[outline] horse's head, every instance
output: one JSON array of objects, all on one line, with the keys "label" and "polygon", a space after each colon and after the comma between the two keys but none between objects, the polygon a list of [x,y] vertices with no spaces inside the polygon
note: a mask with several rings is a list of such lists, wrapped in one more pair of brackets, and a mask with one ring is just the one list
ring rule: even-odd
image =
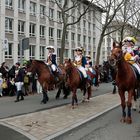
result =
[{"label": "horse's head", "polygon": [[34,60],[31,60],[27,61],[26,67],[26,71],[29,72],[35,73],[33,72],[35,72],[35,68],[34,67],[35,63]]},{"label": "horse's head", "polygon": [[64,67],[67,74],[70,74],[72,69],[73,69],[74,65],[72,61],[70,60],[72,59],[66,59],[64,62]]},{"label": "horse's head", "polygon": [[111,55],[109,59],[109,64],[114,67],[114,65],[115,67],[117,63],[122,60],[123,56],[122,46],[121,42],[120,44],[115,44],[117,43],[113,42],[113,48],[111,52]]}]

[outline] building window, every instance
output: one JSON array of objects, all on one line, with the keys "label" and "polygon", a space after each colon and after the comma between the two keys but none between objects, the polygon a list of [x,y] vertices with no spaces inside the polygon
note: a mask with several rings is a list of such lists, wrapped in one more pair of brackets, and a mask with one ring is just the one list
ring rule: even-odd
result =
[{"label": "building window", "polygon": [[68,41],[69,37],[68,38],[69,32],[67,30],[65,39]]},{"label": "building window", "polygon": [[84,34],[83,39],[84,44],[86,44],[86,36]]},{"label": "building window", "polygon": [[49,17],[52,21],[54,17],[54,9],[50,8],[49,9]]},{"label": "building window", "polygon": [[60,22],[62,21],[62,13],[59,11],[57,11],[57,21]]},{"label": "building window", "polygon": [[41,60],[45,60],[45,46],[40,46],[40,58]]},{"label": "building window", "polygon": [[95,46],[95,38],[93,38],[93,46]]},{"label": "building window", "polygon": [[78,35],[78,40],[79,44],[81,40],[81,35],[79,33]]},{"label": "building window", "polygon": [[18,24],[18,34],[24,34],[25,30],[25,27],[24,29],[25,25],[25,22],[24,21],[20,21],[19,19]]},{"label": "building window", "polygon": [[30,14],[35,16],[36,14],[36,3],[32,2],[30,2]]},{"label": "building window", "polygon": [[20,44],[18,44],[18,58],[21,58],[21,55],[23,59],[24,57],[24,50],[22,48],[22,54],[19,53],[21,53],[20,50],[21,52],[20,48]]},{"label": "building window", "polygon": [[24,12],[25,12],[25,0],[18,0],[18,7],[19,11]]},{"label": "building window", "polygon": [[75,39],[75,33],[71,33],[71,40],[74,41]]},{"label": "building window", "polygon": [[7,18],[6,16],[5,21],[5,31],[8,32],[12,32],[13,28],[13,19],[11,18]]},{"label": "building window", "polygon": [[87,21],[83,20],[83,28],[86,28],[86,22]]},{"label": "building window", "polygon": [[90,32],[91,26],[91,25],[92,24],[88,23],[88,28]]},{"label": "building window", "polygon": [[61,49],[59,48],[57,48],[57,57],[60,57],[60,53]]},{"label": "building window", "polygon": [[91,37],[88,37],[88,44],[91,45]]},{"label": "building window", "polygon": [[5,58],[12,58],[12,48],[13,44],[12,43],[8,43],[8,47],[6,51],[5,52]]},{"label": "building window", "polygon": [[61,5],[62,4],[62,0],[57,0],[57,2]]},{"label": "building window", "polygon": [[35,45],[30,45],[29,51],[29,55],[30,59],[35,59]]},{"label": "building window", "polygon": [[77,25],[79,29],[81,25],[81,21],[80,20],[77,24]]},{"label": "building window", "polygon": [[65,53],[64,54],[65,58],[68,58],[69,50],[67,49],[65,49]]},{"label": "building window", "polygon": [[57,29],[57,39],[60,40],[62,35],[62,31],[59,29]]},{"label": "building window", "polygon": [[45,16],[45,11],[46,7],[42,5],[40,5],[40,15],[43,19]]},{"label": "building window", "polygon": [[35,25],[36,24],[30,23],[30,29],[29,30],[30,36],[35,36]]},{"label": "building window", "polygon": [[7,8],[12,9],[13,5],[13,0],[5,0],[5,4]]},{"label": "building window", "polygon": [[71,56],[72,54],[71,58],[74,59],[75,57],[75,51],[73,50],[71,50]]},{"label": "building window", "polygon": [[40,37],[45,38],[45,26],[40,25]]},{"label": "building window", "polygon": [[54,37],[54,28],[49,27],[49,39],[53,39]]}]

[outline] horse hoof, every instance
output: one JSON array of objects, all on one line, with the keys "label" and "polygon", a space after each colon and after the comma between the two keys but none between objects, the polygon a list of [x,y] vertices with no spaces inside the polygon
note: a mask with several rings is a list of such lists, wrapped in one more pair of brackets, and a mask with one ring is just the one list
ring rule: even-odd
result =
[{"label": "horse hoof", "polygon": [[56,98],[55,96],[56,100],[60,98],[56,96]]},{"label": "horse hoof", "polygon": [[41,104],[46,104],[48,102],[46,101],[41,101]]},{"label": "horse hoof", "polygon": [[129,116],[126,120],[127,125],[128,124],[131,124],[132,122],[132,120]]},{"label": "horse hoof", "polygon": [[78,104],[77,103],[75,107],[75,105],[70,107],[73,109],[74,109],[78,107]]},{"label": "horse hoof", "polygon": [[89,102],[90,100],[91,99],[86,99],[86,102]]},{"label": "horse hoof", "polygon": [[82,100],[82,103],[85,103],[85,100]]},{"label": "horse hoof", "polygon": [[67,96],[64,96],[63,99],[67,99]]},{"label": "horse hoof", "polygon": [[70,108],[74,109],[76,107],[73,106]]},{"label": "horse hoof", "polygon": [[122,118],[120,121],[121,123],[125,123],[126,122],[125,118]]},{"label": "horse hoof", "polygon": [[128,123],[126,124],[131,124],[132,122],[131,118],[130,120],[129,118],[126,122]]},{"label": "horse hoof", "polygon": [[134,111],[136,111],[136,108],[131,109]]}]

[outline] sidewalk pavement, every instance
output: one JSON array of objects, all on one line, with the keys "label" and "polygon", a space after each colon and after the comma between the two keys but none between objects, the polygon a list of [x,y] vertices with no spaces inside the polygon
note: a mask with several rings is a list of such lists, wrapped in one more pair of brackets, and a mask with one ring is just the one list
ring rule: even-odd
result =
[{"label": "sidewalk pavement", "polygon": [[0,120],[0,124],[1,124],[18,132],[22,134],[32,140],[49,140],[54,138],[78,126],[110,110],[119,105],[120,105],[120,101],[119,96],[118,94],[113,94],[110,93],[94,97],[88,102],[83,103],[79,103],[78,107],[72,110],[70,105],[66,105],[64,106],[51,109],[33,113],[23,115],[9,118],[3,119]]}]

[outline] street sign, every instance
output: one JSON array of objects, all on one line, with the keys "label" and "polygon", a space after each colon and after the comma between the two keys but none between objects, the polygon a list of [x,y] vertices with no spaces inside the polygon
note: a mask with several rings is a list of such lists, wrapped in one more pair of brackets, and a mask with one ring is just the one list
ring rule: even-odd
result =
[{"label": "street sign", "polygon": [[29,38],[26,38],[22,39],[22,49],[24,50],[29,49]]},{"label": "street sign", "polygon": [[3,42],[3,47],[4,51],[8,51],[8,39],[6,37]]}]

